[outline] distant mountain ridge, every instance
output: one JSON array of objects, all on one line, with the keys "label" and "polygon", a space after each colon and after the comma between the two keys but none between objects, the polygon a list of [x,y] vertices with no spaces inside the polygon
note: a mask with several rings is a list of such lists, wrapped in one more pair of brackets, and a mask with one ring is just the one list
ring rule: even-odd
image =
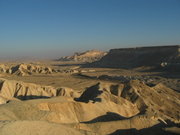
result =
[{"label": "distant mountain ridge", "polygon": [[99,60],[108,53],[102,51],[96,50],[90,50],[83,52],[79,53],[79,52],[73,54],[75,55],[62,57],[61,58],[57,60],[59,61],[73,61],[88,62],[93,62]]},{"label": "distant mountain ridge", "polygon": [[146,47],[126,48],[115,49],[111,49],[106,56],[105,56],[100,60],[92,63],[90,66],[99,67],[119,68],[134,68],[144,66],[148,66],[157,67],[159,66],[168,68],[171,67],[174,69],[176,66],[180,67],[180,45],[174,45],[170,46],[158,46]]}]

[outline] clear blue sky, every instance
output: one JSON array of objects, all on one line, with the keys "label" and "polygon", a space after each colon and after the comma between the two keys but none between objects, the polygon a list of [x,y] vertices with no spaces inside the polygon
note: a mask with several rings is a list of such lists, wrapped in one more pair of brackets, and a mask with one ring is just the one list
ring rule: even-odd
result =
[{"label": "clear blue sky", "polygon": [[106,50],[112,48],[131,47],[153,45],[165,45],[180,44],[180,0],[0,0],[0,57],[20,57],[25,56],[54,57],[68,55],[73,52],[91,49],[95,49]]}]

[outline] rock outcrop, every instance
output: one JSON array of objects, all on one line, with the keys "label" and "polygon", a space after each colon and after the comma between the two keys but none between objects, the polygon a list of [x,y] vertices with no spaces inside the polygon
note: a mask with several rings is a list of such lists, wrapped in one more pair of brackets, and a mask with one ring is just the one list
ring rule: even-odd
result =
[{"label": "rock outcrop", "polygon": [[123,92],[122,90],[121,96],[126,99],[137,105],[139,109],[142,113],[146,112],[148,115],[160,117],[165,120],[169,120],[175,122],[175,123],[179,123],[180,121],[179,112],[180,108],[179,104],[180,94],[167,87],[162,84],[159,84],[155,86],[151,87],[148,86],[144,84],[144,83],[137,80],[133,80],[128,83],[127,82],[124,86]]},{"label": "rock outcrop", "polygon": [[8,65],[0,64],[0,73],[7,73],[11,74],[12,73],[12,69],[7,66]]},{"label": "rock outcrop", "polygon": [[10,80],[0,79],[0,99],[2,103],[6,103],[5,102],[14,98],[20,99],[23,100],[33,99],[42,98],[48,98],[58,96],[76,97],[77,97],[80,95],[71,89],[64,87],[60,88],[56,88],[49,86],[43,86],[30,83],[26,83],[19,81]]},{"label": "rock outcrop", "polygon": [[74,74],[88,72],[93,72],[96,70],[84,70],[83,68],[83,70],[78,67],[74,69],[75,68],[59,69],[53,69],[49,67],[45,66],[30,64],[20,64],[13,66],[2,65],[4,64],[0,65],[0,73],[7,74],[15,75],[20,76],[26,76],[38,74],[54,74],[58,73],[67,74]]},{"label": "rock outcrop", "polygon": [[62,57],[58,60],[60,61],[72,61],[87,62],[93,62],[99,60],[108,53],[105,52],[96,50],[91,50],[89,51],[88,51],[80,53],[76,53],[72,56],[68,56]]},{"label": "rock outcrop", "polygon": [[[179,111],[180,107],[179,104],[180,94],[167,87],[162,84],[159,84],[153,87],[148,86],[144,83],[140,81],[136,80],[133,80],[128,82],[114,85],[105,83],[99,83],[89,88],[79,97],[77,101],[86,102],[86,103],[91,101],[94,102],[113,102],[121,106],[124,106],[124,103],[132,109],[134,104],[136,108],[137,107],[141,114],[150,113],[147,115],[162,117],[162,119],[169,120],[179,123],[180,122]],[[170,108],[171,112],[169,110]]]},{"label": "rock outcrop", "polygon": [[34,73],[35,74],[50,74],[56,71],[54,70],[49,67],[42,66],[29,64],[20,64],[16,66],[11,68],[12,70],[12,74],[21,75],[21,76],[26,75],[30,75]]},{"label": "rock outcrop", "polygon": [[12,66],[0,65],[0,73],[14,74],[15,75],[21,76],[25,76],[33,74],[49,74],[56,73],[57,71],[48,67],[38,65],[28,64],[18,64],[20,65]]}]

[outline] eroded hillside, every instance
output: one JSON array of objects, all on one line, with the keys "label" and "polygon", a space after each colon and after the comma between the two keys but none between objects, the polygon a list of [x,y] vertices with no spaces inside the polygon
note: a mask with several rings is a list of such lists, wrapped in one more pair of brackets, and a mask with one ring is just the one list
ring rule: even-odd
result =
[{"label": "eroded hillside", "polygon": [[[124,130],[136,129],[138,133],[145,129],[151,128],[157,126],[154,133],[161,131],[162,132],[166,132],[163,128],[171,127],[172,125],[176,125],[180,123],[180,117],[179,113],[180,107],[180,94],[161,84],[151,87],[140,81],[136,80],[124,83],[115,83],[99,82],[81,91],[77,92],[73,89],[64,87],[57,88],[50,86],[43,86],[30,83],[25,83],[21,81],[14,81],[3,79],[1,79],[0,92],[1,99],[0,112],[0,120],[5,122],[0,122],[0,134],[8,134],[10,129],[15,131],[19,135],[23,129],[14,130],[16,126],[22,126],[26,129],[29,124],[28,132],[40,134],[44,133],[46,127],[52,131],[52,135],[56,135],[58,131],[68,134],[112,134],[116,132],[120,133]],[[41,124],[42,129],[41,131],[35,130],[29,130],[35,126],[31,126]],[[57,130],[55,129],[62,126],[63,130]],[[25,132],[24,135],[29,134]]]}]

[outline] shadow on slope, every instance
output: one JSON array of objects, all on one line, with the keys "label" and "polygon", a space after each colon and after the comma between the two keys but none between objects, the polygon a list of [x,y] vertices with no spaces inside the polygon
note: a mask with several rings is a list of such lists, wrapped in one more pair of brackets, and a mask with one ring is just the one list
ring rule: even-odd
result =
[{"label": "shadow on slope", "polygon": [[175,124],[171,123],[167,125],[164,124],[164,123],[160,123],[158,124],[153,126],[149,128],[145,128],[140,130],[138,130],[134,128],[130,129],[126,129],[118,130],[108,135],[179,135],[179,133],[171,132],[167,132],[165,129],[165,128],[174,126],[178,126]]},{"label": "shadow on slope", "polygon": [[40,96],[32,95],[26,96],[20,95],[15,98],[17,98],[21,100],[26,100],[39,99],[47,99],[52,97],[44,96]]},{"label": "shadow on slope", "polygon": [[98,122],[105,122],[114,121],[128,119],[116,113],[112,112],[107,112],[106,114],[93,119],[89,121],[83,122],[81,123],[90,124]]},{"label": "shadow on slope", "polygon": [[102,92],[103,94],[103,91],[99,90],[99,83],[97,83],[97,84],[86,89],[84,93],[78,98],[73,99],[76,101],[88,103],[90,99],[91,101],[92,99],[93,103],[97,102],[101,102],[101,99],[96,97],[98,97],[98,94],[99,96]]},{"label": "shadow on slope", "polygon": [[60,67],[73,66],[82,66],[86,64],[87,63],[72,63],[74,64],[70,63],[66,63],[68,64],[55,64],[51,66],[55,66]]}]

